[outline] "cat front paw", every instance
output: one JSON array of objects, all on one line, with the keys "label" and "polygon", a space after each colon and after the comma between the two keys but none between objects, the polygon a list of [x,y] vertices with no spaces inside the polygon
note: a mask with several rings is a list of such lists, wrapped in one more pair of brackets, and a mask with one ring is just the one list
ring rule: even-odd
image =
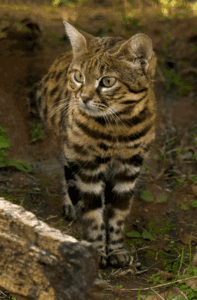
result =
[{"label": "cat front paw", "polygon": [[99,255],[100,253],[99,266],[101,268],[106,268],[107,264],[107,255],[103,252],[104,253],[100,252]]},{"label": "cat front paw", "polygon": [[72,204],[63,204],[62,208],[63,214],[64,215],[66,220],[74,220],[76,217],[74,208]]},{"label": "cat front paw", "polygon": [[109,264],[114,267],[123,267],[127,266],[130,262],[131,258],[130,259],[130,255],[126,249],[119,249],[115,250],[108,256]]}]

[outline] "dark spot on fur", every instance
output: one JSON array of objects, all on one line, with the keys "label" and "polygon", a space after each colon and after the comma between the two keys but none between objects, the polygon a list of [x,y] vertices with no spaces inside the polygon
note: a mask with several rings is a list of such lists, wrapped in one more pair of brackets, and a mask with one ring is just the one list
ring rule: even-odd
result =
[{"label": "dark spot on fur", "polygon": [[114,227],[112,226],[110,226],[109,230],[110,232],[114,232]]},{"label": "dark spot on fur", "polygon": [[120,238],[120,239],[112,241],[111,242],[110,244],[115,245],[121,243],[119,244],[123,243],[124,239],[122,238]]},{"label": "dark spot on fur", "polygon": [[117,222],[117,226],[122,226],[124,223],[124,221],[122,220],[118,220]]},{"label": "dark spot on fur", "polygon": [[94,225],[92,228],[92,230],[98,230],[98,225]]}]

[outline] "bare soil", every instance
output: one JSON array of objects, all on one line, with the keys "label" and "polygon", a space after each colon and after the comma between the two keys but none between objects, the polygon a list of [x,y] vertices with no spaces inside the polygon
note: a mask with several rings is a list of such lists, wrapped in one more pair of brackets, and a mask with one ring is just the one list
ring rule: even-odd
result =
[{"label": "bare soil", "polygon": [[[152,38],[154,49],[157,55],[159,67],[155,77],[155,90],[158,108],[157,119],[157,137],[146,165],[150,169],[144,172],[144,177],[126,225],[126,233],[135,230],[140,231],[152,229],[155,236],[155,241],[126,238],[127,248],[133,254],[136,265],[135,272],[122,276],[109,276],[113,269],[109,267],[101,272],[109,281],[114,290],[106,292],[102,299],[137,299],[137,291],[123,292],[117,286],[122,286],[126,289],[138,289],[141,285],[148,286],[148,280],[151,275],[164,268],[164,256],[160,255],[161,250],[169,255],[174,255],[169,247],[169,243],[174,244],[178,247],[189,247],[184,242],[180,231],[197,237],[197,209],[191,205],[197,200],[197,194],[191,176],[197,176],[197,113],[197,17],[193,16],[186,18],[160,19],[155,16],[138,16],[139,24],[124,24],[121,18],[121,11],[116,11],[107,6],[103,7],[95,4],[78,8],[60,8],[56,10],[42,7],[35,6],[25,10],[21,7],[16,8],[9,6],[0,7],[0,31],[5,33],[0,40],[0,125],[8,129],[10,141],[13,147],[9,149],[9,157],[26,161],[33,166],[33,171],[29,173],[24,173],[12,168],[1,168],[0,173],[0,195],[32,212],[50,225],[76,237],[81,237],[81,231],[77,223],[70,223],[63,219],[61,210],[60,177],[59,166],[50,140],[47,136],[43,139],[30,143],[33,126],[33,122],[40,122],[35,103],[35,85],[43,76],[59,53],[70,49],[69,40],[65,37],[62,19],[62,14],[73,24],[94,35],[102,34],[128,37],[138,32],[143,32]],[[168,81],[164,69],[174,71],[191,82],[191,89],[185,93],[180,93],[181,88],[172,83],[168,91],[166,87]],[[39,27],[30,31],[30,36],[24,34],[24,30],[14,26],[26,18],[31,23]],[[154,201],[149,202],[142,199],[141,194],[143,190],[150,191],[154,197]],[[165,203],[159,203],[155,201],[156,197],[161,194],[165,194],[169,198]],[[155,230],[166,228],[171,220],[171,226],[163,235]],[[111,32],[106,19],[115,22]],[[192,253],[196,252],[194,241],[191,246]],[[31,32],[36,32],[35,37]],[[176,153],[181,149],[181,154]],[[168,34],[170,38],[167,43]]]}]

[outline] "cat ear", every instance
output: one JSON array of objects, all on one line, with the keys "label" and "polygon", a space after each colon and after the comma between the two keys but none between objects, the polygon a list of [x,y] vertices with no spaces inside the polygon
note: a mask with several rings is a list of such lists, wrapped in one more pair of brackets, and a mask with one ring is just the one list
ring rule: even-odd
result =
[{"label": "cat ear", "polygon": [[62,22],[64,23],[66,32],[70,40],[72,47],[74,57],[75,56],[77,56],[82,53],[86,51],[87,47],[86,46],[86,40],[84,36],[76,29],[71,25],[68,23],[64,21]]},{"label": "cat ear", "polygon": [[146,35],[141,33],[139,33],[130,38],[129,40],[122,45],[117,53],[114,54],[118,57],[128,56],[126,55],[137,57],[146,59],[148,62],[151,58],[153,50],[152,43],[151,39]]}]

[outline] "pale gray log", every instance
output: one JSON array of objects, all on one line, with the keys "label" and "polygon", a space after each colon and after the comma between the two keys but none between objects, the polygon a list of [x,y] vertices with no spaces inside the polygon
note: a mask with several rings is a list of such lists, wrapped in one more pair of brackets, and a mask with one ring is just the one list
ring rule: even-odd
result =
[{"label": "pale gray log", "polygon": [[98,252],[86,241],[79,242],[74,238],[48,226],[48,225],[36,218],[34,214],[1,198],[0,199],[0,287],[10,292],[32,300],[81,300],[100,299],[104,288],[106,287],[106,282],[98,278]]}]

